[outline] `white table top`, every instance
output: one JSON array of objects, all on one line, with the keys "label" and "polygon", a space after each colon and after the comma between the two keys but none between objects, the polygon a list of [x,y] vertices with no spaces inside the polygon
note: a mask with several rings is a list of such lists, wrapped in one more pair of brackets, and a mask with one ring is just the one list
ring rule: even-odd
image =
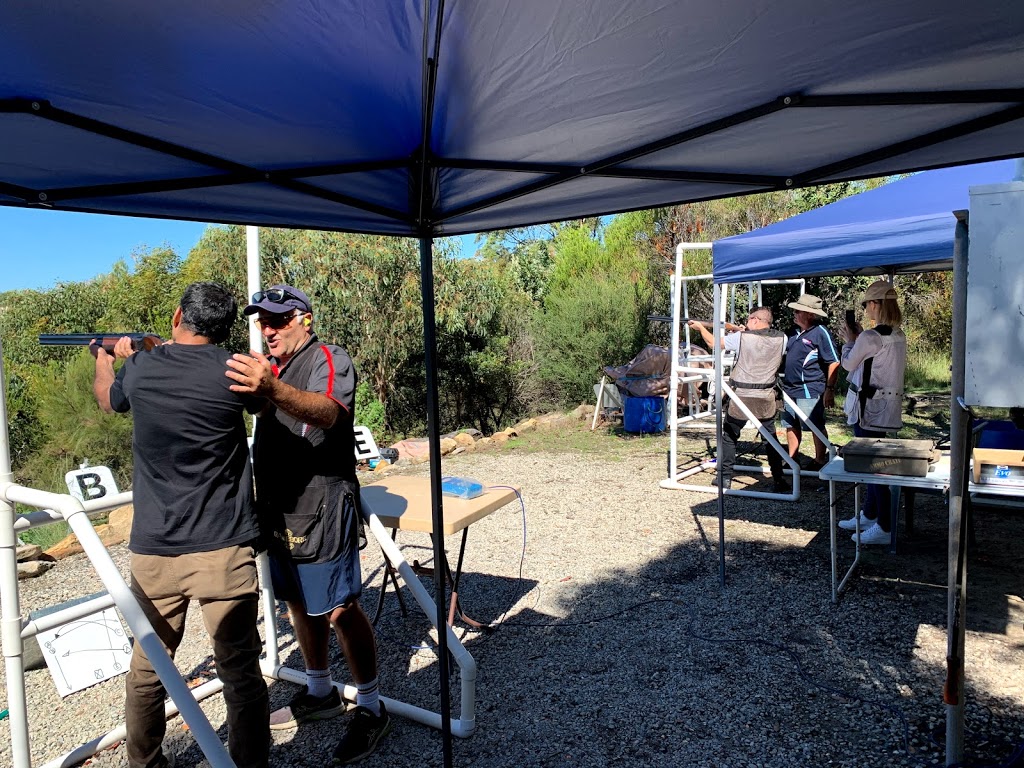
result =
[{"label": "white table top", "polygon": [[[836,457],[819,471],[819,477],[823,480],[842,482],[884,484],[916,489],[944,491],[948,489],[950,484],[950,458],[948,452],[944,452],[937,463],[929,467],[928,475],[924,477],[849,472],[845,470],[843,457]],[[989,495],[1017,497],[1024,497],[1024,487],[995,485],[991,484],[975,484],[972,480],[969,484],[968,492]]]}]

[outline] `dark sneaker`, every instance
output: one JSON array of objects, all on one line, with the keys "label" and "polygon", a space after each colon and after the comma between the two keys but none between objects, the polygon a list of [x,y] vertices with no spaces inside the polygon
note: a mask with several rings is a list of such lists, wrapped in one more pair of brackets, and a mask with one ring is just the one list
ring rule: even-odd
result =
[{"label": "dark sneaker", "polygon": [[781,493],[788,494],[792,493],[792,486],[788,480],[784,479],[773,479],[773,493]]},{"label": "dark sneaker", "polygon": [[356,707],[347,731],[333,751],[333,765],[345,765],[358,762],[373,753],[381,739],[391,731],[392,722],[382,701],[380,715],[376,716],[364,707]]},{"label": "dark sneaker", "polygon": [[820,471],[825,465],[825,462],[819,462],[815,459],[809,459],[801,466],[805,471],[816,472]]},{"label": "dark sneaker", "polygon": [[285,730],[295,728],[301,723],[332,718],[342,714],[345,710],[345,705],[340,696],[337,689],[333,687],[328,695],[323,697],[314,697],[308,694],[308,688],[304,686],[300,692],[291,700],[288,706],[279,709],[270,714],[270,730]]}]

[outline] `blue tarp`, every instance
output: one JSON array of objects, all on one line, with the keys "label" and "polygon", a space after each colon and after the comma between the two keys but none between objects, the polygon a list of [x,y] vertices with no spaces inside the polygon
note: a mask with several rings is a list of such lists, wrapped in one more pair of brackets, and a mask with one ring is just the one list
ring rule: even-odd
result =
[{"label": "blue tarp", "polygon": [[951,269],[955,222],[953,211],[969,209],[969,187],[1011,181],[1015,171],[1015,161],[1002,161],[924,172],[832,203],[754,231],[718,241],[713,245],[715,283],[732,283],[771,278],[805,277],[832,274],[878,274]]},{"label": "blue tarp", "polygon": [[254,3],[250,0],[180,0],[176,3],[94,0],[86,3],[10,2],[0,4],[0,204],[213,221],[411,235],[449,235],[1006,157],[1024,155],[1024,6],[1010,0],[976,0],[968,8],[953,0],[826,0],[446,0],[411,0]]}]

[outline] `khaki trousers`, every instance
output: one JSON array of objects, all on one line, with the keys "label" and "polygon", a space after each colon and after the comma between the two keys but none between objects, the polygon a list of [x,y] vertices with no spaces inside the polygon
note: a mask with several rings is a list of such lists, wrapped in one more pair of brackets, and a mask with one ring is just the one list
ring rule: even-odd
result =
[{"label": "khaki trousers", "polygon": [[[238,768],[267,768],[269,756],[269,701],[266,683],[259,667],[261,644],[257,628],[258,583],[254,552],[252,546],[233,546],[213,551],[169,556],[133,554],[131,558],[131,590],[172,659],[182,639],[189,602],[198,601],[212,645],[218,675],[224,684],[230,754]],[[126,720],[128,760],[131,768],[160,768],[165,764],[161,746],[167,725],[164,714],[165,689],[140,645],[135,643],[126,684]]]}]

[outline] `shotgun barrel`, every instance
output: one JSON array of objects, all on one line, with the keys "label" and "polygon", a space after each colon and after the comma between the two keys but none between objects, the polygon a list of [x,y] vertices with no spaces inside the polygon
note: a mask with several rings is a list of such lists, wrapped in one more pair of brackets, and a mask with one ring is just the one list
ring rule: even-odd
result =
[{"label": "shotgun barrel", "polygon": [[98,333],[40,334],[38,338],[40,346],[88,346],[93,340],[108,353],[112,353],[116,342],[121,338],[126,336],[132,339],[133,350],[149,350],[163,343],[163,339],[155,334],[138,332],[112,333]]}]

